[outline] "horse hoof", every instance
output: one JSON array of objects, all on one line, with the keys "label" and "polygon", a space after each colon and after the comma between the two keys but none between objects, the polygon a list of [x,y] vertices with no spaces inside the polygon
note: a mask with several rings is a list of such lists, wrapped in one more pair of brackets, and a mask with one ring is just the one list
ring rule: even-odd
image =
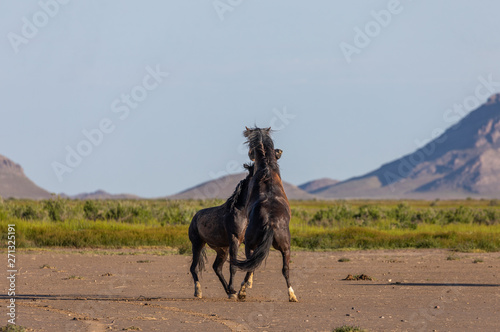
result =
[{"label": "horse hoof", "polygon": [[202,294],[201,285],[198,281],[195,286],[195,291],[194,296],[201,299],[202,298]]},{"label": "horse hoof", "polygon": [[234,294],[230,294],[228,295],[228,299],[233,300],[239,299],[238,298],[238,296],[235,292]]},{"label": "horse hoof", "polygon": [[296,297],[292,288],[293,287],[289,287],[289,302],[298,302],[297,298]]},{"label": "horse hoof", "polygon": [[240,293],[242,292],[238,293],[238,299],[241,300],[245,300],[246,298],[246,293]]}]

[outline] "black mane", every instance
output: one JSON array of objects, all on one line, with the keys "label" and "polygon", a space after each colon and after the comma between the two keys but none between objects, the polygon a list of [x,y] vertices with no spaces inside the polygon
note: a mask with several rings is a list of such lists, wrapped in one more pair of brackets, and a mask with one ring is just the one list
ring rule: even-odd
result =
[{"label": "black mane", "polygon": [[244,135],[247,139],[246,145],[247,143],[251,152],[252,150],[255,156],[256,164],[258,161],[258,168],[264,169],[267,175],[269,168],[273,171],[279,173],[279,167],[277,161],[274,145],[273,141],[270,135],[271,131],[271,128],[265,129],[258,128],[254,127],[256,128],[251,128],[244,131]]},{"label": "black mane", "polygon": [[247,189],[249,181],[253,174],[254,165],[252,164],[244,164],[243,167],[249,172],[245,178],[239,182],[231,196],[228,198],[225,204],[229,207],[230,211],[233,211],[237,206],[240,201],[241,195],[245,193],[244,191]]}]

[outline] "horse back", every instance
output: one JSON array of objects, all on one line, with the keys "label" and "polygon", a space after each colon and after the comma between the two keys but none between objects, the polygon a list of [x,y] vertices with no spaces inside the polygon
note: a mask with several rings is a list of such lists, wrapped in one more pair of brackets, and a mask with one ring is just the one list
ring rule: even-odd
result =
[{"label": "horse back", "polygon": [[212,247],[225,247],[229,245],[228,236],[224,225],[225,211],[226,210],[224,205],[220,206],[212,207],[200,210],[195,215],[191,223],[190,228],[198,234],[202,240]]}]

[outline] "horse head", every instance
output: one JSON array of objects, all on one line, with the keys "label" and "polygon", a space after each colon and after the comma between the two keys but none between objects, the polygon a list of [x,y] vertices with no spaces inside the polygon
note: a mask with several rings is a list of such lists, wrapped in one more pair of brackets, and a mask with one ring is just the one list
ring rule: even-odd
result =
[{"label": "horse head", "polygon": [[249,147],[249,153],[248,151],[249,158],[257,163],[257,168],[263,167],[265,165],[275,168],[279,155],[274,148],[274,144],[271,135],[271,128],[252,128],[244,127],[247,129],[242,133],[247,139],[246,143]]}]

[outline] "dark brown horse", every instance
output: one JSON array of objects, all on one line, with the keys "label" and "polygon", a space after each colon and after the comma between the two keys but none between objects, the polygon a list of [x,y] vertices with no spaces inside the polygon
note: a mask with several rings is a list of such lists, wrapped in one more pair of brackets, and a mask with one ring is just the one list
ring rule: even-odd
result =
[{"label": "dark brown horse", "polygon": [[[189,238],[192,244],[192,248],[193,258],[190,270],[194,279],[195,287],[194,297],[202,298],[202,293],[201,286],[198,275],[203,270],[206,258],[205,249],[205,243],[216,251],[217,255],[213,265],[213,269],[221,282],[229,298],[236,299],[236,292],[233,287],[233,279],[236,269],[231,263],[230,268],[230,274],[229,285],[226,281],[222,273],[222,269],[228,255],[233,259],[237,257],[238,248],[244,239],[244,235],[248,222],[246,211],[245,212],[248,190],[248,185],[253,174],[253,165],[243,165],[249,172],[246,178],[240,181],[230,198],[222,205],[201,210],[196,213],[191,222],[189,229]],[[274,153],[277,160],[281,157],[282,150],[276,149]],[[249,286],[251,289],[252,275],[249,275]]]},{"label": "dark brown horse", "polygon": [[251,159],[255,159],[253,173],[248,186],[248,194],[246,210],[248,221],[248,226],[245,233],[245,251],[247,259],[243,261],[233,260],[234,265],[247,272],[245,279],[241,285],[238,297],[243,300],[246,296],[246,289],[249,285],[251,275],[261,264],[268,255],[271,245],[281,252],[283,260],[282,272],[287,284],[290,302],[298,302],[289,279],[290,245],[291,238],[289,228],[289,224],[291,217],[290,206],[284,190],[274,148],[274,143],[270,136],[271,128],[264,129],[258,128],[246,129],[244,133],[249,147],[249,155]]}]

